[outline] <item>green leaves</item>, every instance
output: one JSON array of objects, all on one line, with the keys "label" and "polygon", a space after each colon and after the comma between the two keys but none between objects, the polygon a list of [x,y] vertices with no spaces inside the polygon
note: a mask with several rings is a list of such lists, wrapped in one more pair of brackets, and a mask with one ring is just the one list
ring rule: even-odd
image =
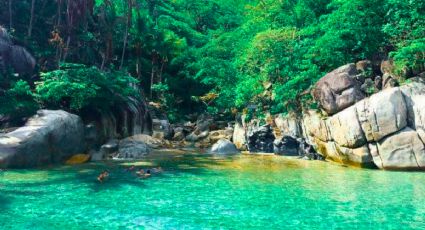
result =
[{"label": "green leaves", "polygon": [[51,107],[70,109],[77,111],[89,106],[104,109],[114,105],[114,103],[124,103],[128,97],[138,97],[139,95],[132,85],[138,83],[135,79],[121,72],[110,72],[106,73],[101,71],[95,67],[87,67],[83,65],[65,63],[61,69],[41,74],[41,81],[36,82],[36,90],[39,98],[46,106]]}]

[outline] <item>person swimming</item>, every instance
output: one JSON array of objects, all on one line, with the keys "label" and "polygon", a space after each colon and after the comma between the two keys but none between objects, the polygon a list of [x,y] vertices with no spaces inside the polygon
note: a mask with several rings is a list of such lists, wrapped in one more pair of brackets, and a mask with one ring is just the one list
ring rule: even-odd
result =
[{"label": "person swimming", "polygon": [[143,179],[147,178],[151,176],[151,170],[148,169],[148,171],[147,169],[145,173],[145,170],[142,169],[136,172],[136,174],[137,174],[139,178],[143,178]]},{"label": "person swimming", "polygon": [[127,170],[125,171],[130,172],[135,170],[135,166],[134,165],[128,168],[125,169]]},{"label": "person swimming", "polygon": [[101,183],[103,183],[107,178],[108,180],[109,175],[109,171],[108,170],[104,170],[102,173],[101,172],[97,178],[97,180]]}]

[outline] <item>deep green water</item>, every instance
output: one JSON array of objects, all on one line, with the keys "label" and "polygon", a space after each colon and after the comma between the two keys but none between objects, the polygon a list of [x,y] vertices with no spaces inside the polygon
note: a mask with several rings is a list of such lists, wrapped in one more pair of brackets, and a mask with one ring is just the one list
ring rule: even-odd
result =
[{"label": "deep green water", "polygon": [[[19,170],[0,172],[0,229],[7,229],[337,229],[425,229],[425,173],[415,172],[393,172],[347,168],[329,163],[297,160],[271,156],[239,156],[225,159],[202,155],[159,154],[137,164],[141,167],[160,165],[165,169],[165,173],[143,180],[123,170],[123,164],[114,163],[90,164],[78,166],[65,166],[39,170]],[[102,185],[95,180],[98,173],[107,167],[111,172],[111,179]]]}]

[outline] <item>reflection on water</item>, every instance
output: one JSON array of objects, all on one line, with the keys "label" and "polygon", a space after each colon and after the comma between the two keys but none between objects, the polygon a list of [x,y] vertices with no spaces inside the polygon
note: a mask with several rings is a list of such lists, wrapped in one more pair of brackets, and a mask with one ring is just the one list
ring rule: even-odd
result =
[{"label": "reflection on water", "polygon": [[[385,229],[420,229],[425,227],[425,174],[418,172],[392,172],[342,167],[331,163],[316,161],[309,161],[266,155],[244,155],[225,158],[205,155],[167,152],[149,155],[145,160],[136,162],[108,162],[34,170],[23,170],[0,172],[0,226],[12,229],[97,229],[138,228],[155,229],[254,229],[258,228],[277,229],[328,229],[332,228]],[[166,171],[144,180],[124,169],[134,164],[139,168],[149,168],[160,166]],[[96,182],[96,176],[105,168],[111,171],[111,179],[103,184]]]}]

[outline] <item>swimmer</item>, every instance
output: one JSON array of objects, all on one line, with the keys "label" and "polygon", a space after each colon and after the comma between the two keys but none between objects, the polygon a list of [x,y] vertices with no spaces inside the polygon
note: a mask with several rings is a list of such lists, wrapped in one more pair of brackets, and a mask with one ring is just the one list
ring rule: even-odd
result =
[{"label": "swimmer", "polygon": [[129,172],[130,172],[134,170],[135,168],[134,164],[133,166],[130,167],[125,170]]},{"label": "swimmer", "polygon": [[141,170],[137,172],[137,174],[139,177],[140,178],[144,179],[149,177],[151,176],[151,172],[148,168],[148,170],[146,170],[146,173],[142,168]]},{"label": "swimmer", "polygon": [[145,171],[142,169],[141,169],[135,173],[140,176],[141,176],[145,174]]},{"label": "swimmer", "polygon": [[109,172],[106,170],[104,171],[100,174],[99,175],[97,178],[98,181],[102,183],[103,183],[104,179],[105,181],[109,176]]}]

